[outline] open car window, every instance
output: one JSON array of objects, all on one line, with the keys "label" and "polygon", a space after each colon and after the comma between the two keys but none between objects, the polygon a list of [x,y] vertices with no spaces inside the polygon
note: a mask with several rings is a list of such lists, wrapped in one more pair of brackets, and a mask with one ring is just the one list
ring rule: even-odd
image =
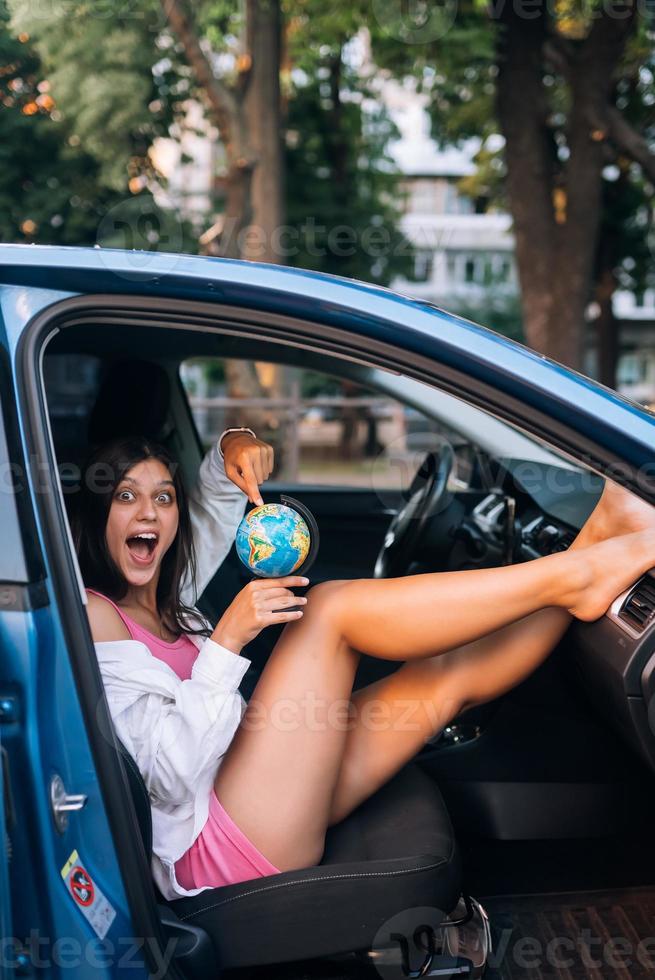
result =
[{"label": "open car window", "polygon": [[421,458],[446,440],[457,448],[457,464],[452,478],[456,485],[464,485],[471,467],[468,443],[444,420],[423,412],[419,403],[410,404],[394,393],[345,377],[321,371],[264,362],[249,362],[215,358],[196,358],[182,363],[180,374],[201,443],[207,448],[227,425],[248,425],[276,448],[275,480],[298,485],[395,489],[415,473]]}]

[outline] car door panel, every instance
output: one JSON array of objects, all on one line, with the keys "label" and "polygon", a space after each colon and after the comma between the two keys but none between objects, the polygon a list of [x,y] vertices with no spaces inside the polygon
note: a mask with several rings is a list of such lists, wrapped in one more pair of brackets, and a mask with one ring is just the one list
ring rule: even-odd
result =
[{"label": "car door panel", "polygon": [[[106,938],[116,953],[95,958],[94,976],[118,977],[119,958],[130,955],[135,977],[147,976],[142,945],[136,940],[114,843],[87,733],[64,627],[71,614],[59,601],[44,541],[38,503],[59,490],[50,480],[50,466],[45,456],[25,443],[25,415],[19,410],[15,384],[17,348],[21,323],[62,295],[44,290],[27,291],[21,287],[3,287],[0,294],[0,463],[1,476],[0,519],[3,541],[0,557],[0,740],[7,753],[2,790],[12,798],[16,819],[10,831],[11,860],[7,869],[0,860],[0,924],[4,941],[15,936],[26,966],[38,962],[54,977],[59,970],[57,941],[67,939],[67,977],[88,976],[89,960],[99,939]],[[85,903],[75,897],[75,889],[61,873],[68,863],[72,869],[79,864],[92,882]],[[56,820],[52,797],[58,785],[62,796],[58,803],[74,807]],[[51,528],[61,554],[69,547],[64,527]],[[5,821],[2,813],[2,849],[6,852]],[[47,432],[41,427],[40,438],[47,441]],[[103,715],[96,710],[96,725]]]}]

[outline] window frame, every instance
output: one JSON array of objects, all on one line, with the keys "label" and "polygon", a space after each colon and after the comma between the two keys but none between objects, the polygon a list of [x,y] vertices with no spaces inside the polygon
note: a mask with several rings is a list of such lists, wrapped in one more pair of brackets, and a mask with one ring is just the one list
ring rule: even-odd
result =
[{"label": "window frame", "polygon": [[48,601],[45,585],[45,574],[31,500],[27,469],[18,434],[18,417],[8,355],[5,349],[0,349],[0,463],[4,471],[0,488],[0,525],[3,529],[4,546],[0,551],[0,610],[27,610],[46,605]]}]

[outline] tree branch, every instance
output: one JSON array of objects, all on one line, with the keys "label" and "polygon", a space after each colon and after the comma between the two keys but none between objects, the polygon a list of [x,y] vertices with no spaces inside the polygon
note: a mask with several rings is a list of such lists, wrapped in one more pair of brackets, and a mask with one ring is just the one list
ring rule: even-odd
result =
[{"label": "tree branch", "polygon": [[161,0],[161,4],[170,27],[182,45],[186,58],[206,96],[213,118],[218,128],[223,142],[227,146],[238,132],[238,107],[236,99],[230,91],[215,75],[209,60],[203,50],[190,16],[181,0]]},{"label": "tree branch", "polygon": [[641,166],[644,174],[655,184],[655,155],[642,135],[635,130],[616,107],[612,106],[607,109],[607,116],[609,131],[609,137],[615,147],[624,153]]},{"label": "tree branch", "polygon": [[572,54],[566,42],[551,29],[543,47],[544,58],[547,65],[566,80],[570,80],[572,68]]}]

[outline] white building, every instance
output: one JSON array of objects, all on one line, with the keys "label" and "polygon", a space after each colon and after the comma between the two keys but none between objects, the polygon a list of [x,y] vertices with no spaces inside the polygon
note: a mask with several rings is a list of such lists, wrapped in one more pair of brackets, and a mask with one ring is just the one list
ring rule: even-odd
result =
[{"label": "white building", "polygon": [[167,183],[166,192],[155,189],[155,197],[162,207],[174,208],[182,218],[189,220],[199,233],[205,230],[212,217],[216,184],[224,163],[224,156],[217,132],[208,122],[202,104],[188,99],[185,119],[173,127],[174,138],[156,138],[150,153],[153,164],[164,177]]},{"label": "white building", "polygon": [[[456,312],[462,312],[485,323],[491,310],[518,303],[519,292],[510,215],[496,210],[476,214],[473,200],[459,193],[458,182],[475,171],[473,159],[479,145],[473,140],[462,149],[448,148],[441,150],[430,136],[430,121],[425,107],[427,98],[394,81],[387,81],[381,87],[382,96],[402,136],[390,149],[402,174],[408,202],[401,226],[415,249],[414,280],[397,278],[391,285],[397,290]],[[620,336],[620,355],[617,374],[619,391],[644,403],[655,403],[655,289],[649,289],[639,296],[627,291],[617,291],[612,300]],[[593,375],[595,364],[593,320],[590,316],[589,345],[585,369]]]},{"label": "white building", "polygon": [[509,214],[495,210],[476,213],[475,201],[459,192],[458,182],[475,172],[473,158],[479,144],[471,140],[463,149],[447,148],[441,151],[430,136],[430,122],[425,106],[427,98],[393,81],[383,84],[382,96],[402,137],[390,147],[393,158],[404,177],[403,186],[407,196],[407,209],[402,222],[403,230],[415,248],[414,280],[395,279],[393,288],[452,310],[483,311],[490,301],[500,304],[516,299],[518,290],[514,258],[514,242]]},{"label": "white building", "polygon": [[622,352],[619,361],[617,373],[617,389],[635,400],[655,406],[655,289],[650,288],[638,295],[627,291],[617,291],[613,297],[613,307],[620,333]]}]

